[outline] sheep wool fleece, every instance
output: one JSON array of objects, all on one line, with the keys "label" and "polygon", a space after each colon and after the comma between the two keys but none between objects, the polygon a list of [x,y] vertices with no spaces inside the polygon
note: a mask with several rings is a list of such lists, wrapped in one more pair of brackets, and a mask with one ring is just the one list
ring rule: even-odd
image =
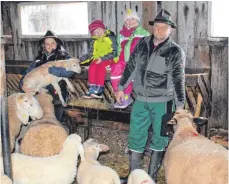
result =
[{"label": "sheep wool fleece", "polygon": [[130,129],[128,137],[128,148],[133,151],[142,153],[144,152],[148,137],[148,130],[151,124],[152,124],[152,131],[153,133],[150,145],[150,149],[157,151],[163,151],[168,144],[168,137],[165,137],[160,135],[161,129],[161,120],[162,116],[166,113],[167,102],[145,102],[138,100],[136,100],[133,106],[133,108],[131,114],[130,125]]}]

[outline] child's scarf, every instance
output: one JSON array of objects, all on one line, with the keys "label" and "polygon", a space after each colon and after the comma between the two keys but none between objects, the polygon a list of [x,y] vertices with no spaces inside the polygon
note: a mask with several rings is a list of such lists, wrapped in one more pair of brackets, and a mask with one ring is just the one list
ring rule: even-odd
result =
[{"label": "child's scarf", "polygon": [[125,37],[130,37],[133,33],[135,31],[136,27],[132,28],[128,29],[130,28],[128,28],[124,25],[121,31],[120,30],[120,34],[124,36]]}]

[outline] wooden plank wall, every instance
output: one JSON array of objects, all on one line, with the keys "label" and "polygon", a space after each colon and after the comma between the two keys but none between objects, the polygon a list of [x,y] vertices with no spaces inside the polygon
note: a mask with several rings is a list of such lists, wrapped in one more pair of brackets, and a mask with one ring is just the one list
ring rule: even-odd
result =
[{"label": "wooden plank wall", "polygon": [[220,44],[215,42],[211,43],[210,48],[210,55],[212,63],[211,78],[211,90],[212,94],[211,105],[211,116],[209,122],[209,127],[220,128],[222,128],[228,130],[228,98],[229,93],[228,78],[228,53],[229,55],[228,46],[228,40],[224,43]]},{"label": "wooden plank wall", "polygon": [[195,68],[210,68],[209,51],[209,45],[207,40],[208,36],[208,7],[208,2],[206,1],[162,1],[161,8],[165,8],[171,13],[173,21],[177,23],[178,29],[173,31],[172,37],[184,50],[186,54],[186,67]]}]

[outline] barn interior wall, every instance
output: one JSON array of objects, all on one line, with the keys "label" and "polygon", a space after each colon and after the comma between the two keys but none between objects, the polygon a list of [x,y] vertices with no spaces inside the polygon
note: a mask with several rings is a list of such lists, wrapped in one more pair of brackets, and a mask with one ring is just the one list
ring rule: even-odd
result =
[{"label": "barn interior wall", "polygon": [[[208,1],[192,2],[171,2],[167,1],[157,2],[125,1],[97,1],[95,2],[89,2],[90,15],[89,20],[102,19],[105,24],[108,28],[116,33],[120,30],[123,24],[123,16],[127,8],[131,8],[136,10],[140,16],[142,25],[150,32],[152,31],[152,27],[148,25],[148,21],[153,19],[161,8],[167,9],[171,14],[174,21],[177,25],[179,29],[173,31],[172,38],[184,49],[187,58],[186,67],[193,68],[210,68],[209,53],[209,45],[207,41],[208,13]],[[37,53],[38,46],[38,40],[21,39],[19,32],[20,27],[19,18],[17,11],[18,2],[2,2],[3,31],[5,35],[12,35],[13,38],[11,43],[5,45],[6,59],[9,60],[33,60]],[[87,52],[89,44],[87,40],[81,40],[72,39],[71,42],[69,38],[65,43],[66,50],[74,57],[78,57]],[[103,11],[98,11],[99,8]]]}]

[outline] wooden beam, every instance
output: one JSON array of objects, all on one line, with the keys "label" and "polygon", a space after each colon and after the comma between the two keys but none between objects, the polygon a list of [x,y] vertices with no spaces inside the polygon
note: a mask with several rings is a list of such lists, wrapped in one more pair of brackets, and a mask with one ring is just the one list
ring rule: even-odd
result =
[{"label": "wooden beam", "polygon": [[[121,122],[129,124],[130,120],[130,109],[128,112],[125,108],[125,110],[116,109],[102,110],[98,109],[90,108],[75,106],[68,105],[65,109],[67,115],[68,114],[70,117],[74,113],[68,111],[72,111],[77,110],[77,112],[79,116],[83,115],[84,116],[80,118],[85,118],[85,117],[89,119],[100,120],[112,121]],[[83,113],[80,113],[81,111]],[[80,109],[80,112],[79,111]]]},{"label": "wooden beam", "polygon": [[1,53],[0,70],[0,115],[0,124],[1,136],[2,156],[3,173],[9,177],[11,180],[12,178],[12,167],[11,163],[10,146],[9,128],[8,115],[8,105],[7,96],[6,77],[6,71],[5,58],[4,45],[5,44],[1,43],[1,50],[0,55]]},{"label": "wooden beam", "polygon": [[199,117],[200,115],[201,110],[201,106],[203,99],[200,93],[201,92],[198,92],[197,101],[195,112],[194,117]]},{"label": "wooden beam", "polygon": [[186,86],[185,89],[186,87],[186,98],[189,105],[190,111],[193,112],[195,110],[196,104],[195,98],[193,93],[191,89],[191,88]]},{"label": "wooden beam", "polygon": [[13,44],[12,40],[12,36],[10,35],[5,35],[1,36],[1,43],[4,44]]},{"label": "wooden beam", "polygon": [[142,10],[143,8],[142,13],[143,11],[142,16],[142,25],[148,32],[152,33],[152,27],[153,26],[149,25],[149,21],[153,20],[156,17],[157,13],[157,1],[142,1]]},{"label": "wooden beam", "polygon": [[207,116],[210,116],[211,109],[210,98],[211,94],[210,93],[211,90],[207,81],[205,83],[205,79],[206,77],[201,76],[198,78],[197,85],[203,98],[204,105],[206,108]]}]

